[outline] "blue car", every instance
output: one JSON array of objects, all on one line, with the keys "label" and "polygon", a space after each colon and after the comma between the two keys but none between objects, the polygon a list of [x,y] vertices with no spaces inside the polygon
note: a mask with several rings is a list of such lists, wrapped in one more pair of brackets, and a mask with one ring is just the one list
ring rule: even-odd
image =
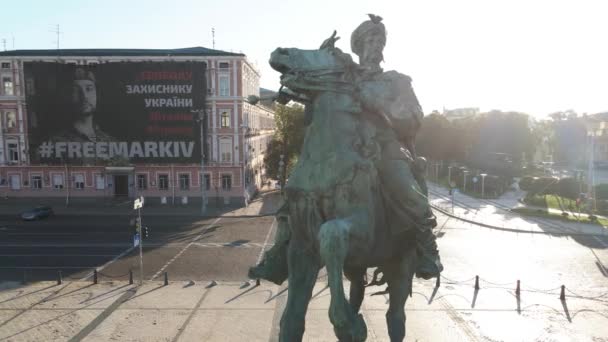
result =
[{"label": "blue car", "polygon": [[21,219],[28,221],[36,220],[46,218],[50,216],[54,215],[53,209],[51,207],[47,206],[40,206],[27,211],[26,211],[21,214]]}]

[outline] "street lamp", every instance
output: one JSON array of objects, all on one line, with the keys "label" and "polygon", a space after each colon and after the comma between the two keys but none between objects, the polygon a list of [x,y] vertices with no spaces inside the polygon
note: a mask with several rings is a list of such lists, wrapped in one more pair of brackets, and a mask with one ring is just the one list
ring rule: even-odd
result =
[{"label": "street lamp", "polygon": [[588,177],[588,197],[593,203],[590,202],[590,210],[595,208],[595,199],[593,195],[593,189],[595,180],[594,169],[594,134],[592,130],[589,135],[590,144],[589,152]]},{"label": "street lamp", "polygon": [[[448,166],[448,184],[451,184],[451,170],[452,166],[450,166],[452,165]],[[450,186],[451,188],[451,185]]]},{"label": "street lamp", "polygon": [[281,193],[283,190],[284,182],[284,178],[285,178],[283,173],[284,169],[284,154],[281,154],[280,157],[279,166],[279,170],[278,175],[279,173],[279,178]]},{"label": "street lamp", "polygon": [[191,113],[195,113],[199,116],[194,120],[199,123],[200,129],[200,140],[201,158],[200,171],[201,177],[199,183],[201,191],[201,215],[205,215],[206,211],[206,207],[205,188],[206,184],[204,172],[204,161],[205,157],[204,148],[204,125],[206,118],[206,110],[204,109],[192,110],[191,109]]},{"label": "street lamp", "polygon": [[484,185],[485,177],[488,175],[485,173],[480,174],[481,178],[482,176],[481,193],[481,197],[484,198],[485,198],[484,194],[485,192]]}]

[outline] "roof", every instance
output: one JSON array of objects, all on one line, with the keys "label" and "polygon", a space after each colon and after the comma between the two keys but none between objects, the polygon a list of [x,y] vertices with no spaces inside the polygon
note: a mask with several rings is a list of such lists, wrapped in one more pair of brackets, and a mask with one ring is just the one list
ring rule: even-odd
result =
[{"label": "roof", "polygon": [[1,51],[0,56],[88,56],[245,56],[245,54],[239,53],[235,53],[201,47],[187,47],[189,48],[167,49],[48,49],[26,50],[17,50]]}]

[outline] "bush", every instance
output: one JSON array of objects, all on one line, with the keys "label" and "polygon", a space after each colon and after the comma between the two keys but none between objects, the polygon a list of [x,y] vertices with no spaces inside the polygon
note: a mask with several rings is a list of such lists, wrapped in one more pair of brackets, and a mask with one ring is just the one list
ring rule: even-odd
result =
[{"label": "bush", "polygon": [[595,187],[595,195],[597,199],[604,199],[608,200],[608,184],[600,184],[596,186]]},{"label": "bush", "polygon": [[528,176],[524,176],[526,177],[522,177],[519,182],[519,188],[524,191],[530,191],[531,188],[533,183],[537,178],[536,177]]},{"label": "bush", "polygon": [[556,186],[556,194],[562,197],[566,198],[573,199],[573,200],[578,198],[581,190],[582,184],[574,178],[568,177],[570,178],[564,178],[560,179]]}]

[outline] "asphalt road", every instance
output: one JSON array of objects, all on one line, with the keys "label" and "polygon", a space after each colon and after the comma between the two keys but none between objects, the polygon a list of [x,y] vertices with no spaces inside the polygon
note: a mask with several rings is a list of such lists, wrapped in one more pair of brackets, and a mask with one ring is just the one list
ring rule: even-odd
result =
[{"label": "asphalt road", "polygon": [[[0,280],[56,280],[59,270],[64,279],[82,279],[89,276],[94,268],[100,268],[100,279],[127,279],[129,271],[133,269],[135,278],[139,277],[139,248],[133,248],[132,233],[128,224],[129,216],[58,216],[39,221],[25,222],[14,219],[0,220]],[[272,217],[201,219],[186,216],[166,217],[143,217],[143,224],[149,227],[150,237],[143,242],[144,271],[143,275],[145,280],[160,279],[166,271],[171,280],[246,280],[247,268],[257,262],[265,242],[272,243]]]},{"label": "asphalt road", "polygon": [[[478,275],[486,282],[500,284],[515,284],[517,279],[537,289],[554,288],[564,284],[573,290],[608,289],[608,236],[555,236],[551,234],[530,234],[494,231],[438,214],[439,245],[446,269],[443,274],[448,279],[469,279]],[[58,269],[65,278],[82,279],[90,275],[93,268],[100,268],[100,279],[127,279],[129,270],[134,270],[136,280],[139,276],[139,249],[132,249],[132,234],[128,226],[129,216],[88,216],[84,217],[67,216],[32,222],[24,222],[13,219],[0,221],[0,280],[21,280],[24,276],[29,280],[56,279]],[[258,262],[263,247],[268,248],[273,241],[275,229],[272,217],[201,219],[183,216],[143,218],[144,224],[149,227],[151,236],[144,241],[144,280],[161,280],[166,271],[170,280],[221,281],[245,281],[248,267]],[[512,225],[523,219],[505,215],[502,219]],[[481,211],[474,219],[484,221],[484,215]]]}]

